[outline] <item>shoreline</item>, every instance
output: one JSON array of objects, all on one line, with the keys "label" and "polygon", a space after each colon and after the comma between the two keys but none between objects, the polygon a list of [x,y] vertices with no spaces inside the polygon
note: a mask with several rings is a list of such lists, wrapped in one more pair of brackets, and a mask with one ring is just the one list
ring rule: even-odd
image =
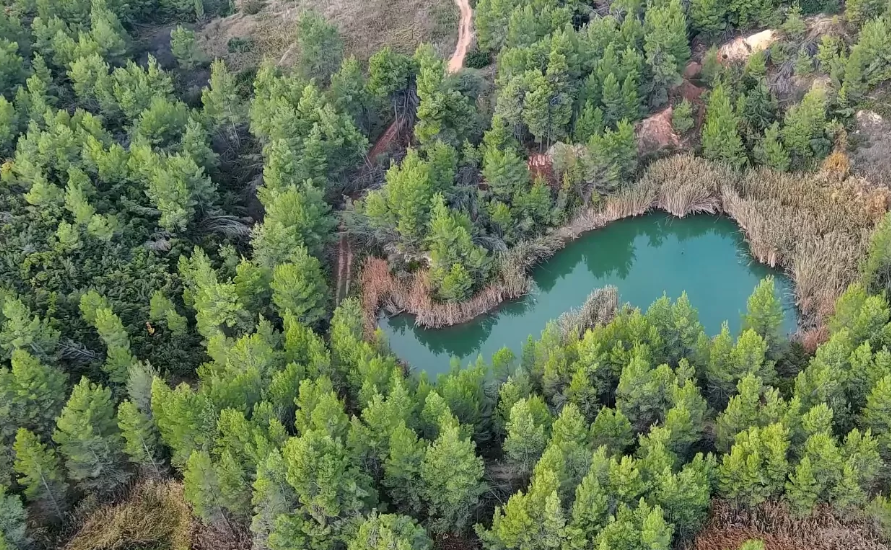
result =
[{"label": "shoreline", "polygon": [[[794,284],[795,305],[799,312],[798,336],[803,342],[820,341],[826,318],[832,313],[831,302],[854,280],[857,266],[848,262],[824,275],[799,255],[812,252],[816,260],[830,248],[848,250],[848,259],[859,258],[862,248],[852,239],[837,239],[828,243],[823,235],[806,242],[788,244],[789,236],[782,229],[820,224],[804,224],[800,218],[812,212],[797,211],[782,202],[798,189],[776,190],[777,197],[764,196],[765,188],[746,188],[760,185],[765,171],[736,173],[724,166],[687,155],[679,155],[655,162],[634,184],[605,199],[599,208],[582,211],[569,222],[533,240],[520,243],[500,256],[498,272],[492,281],[466,301],[458,303],[439,303],[432,299],[426,269],[401,278],[390,273],[386,259],[367,257],[359,275],[367,333],[374,333],[380,309],[413,315],[415,324],[431,330],[466,323],[528,293],[532,282],[530,270],[582,236],[617,221],[661,210],[677,218],[698,214],[726,216],[738,226],[754,261],[782,270]],[[819,184],[814,174],[772,174],[796,185]],[[837,191],[826,187],[825,192],[835,198]],[[760,183],[751,183],[752,174]]]}]

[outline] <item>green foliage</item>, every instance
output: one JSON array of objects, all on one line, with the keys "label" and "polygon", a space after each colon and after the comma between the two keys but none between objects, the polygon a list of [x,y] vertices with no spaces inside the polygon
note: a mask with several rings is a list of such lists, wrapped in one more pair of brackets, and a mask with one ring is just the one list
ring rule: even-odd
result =
[{"label": "green foliage", "polygon": [[672,113],[672,128],[680,135],[685,134],[692,129],[695,123],[693,116],[693,106],[688,100],[684,99],[674,109]]},{"label": "green foliage", "polygon": [[20,428],[16,435],[14,447],[15,455],[15,471],[17,475],[17,483],[22,487],[25,498],[44,516],[59,521],[63,520],[68,504],[67,497],[68,490],[58,457],[52,448],[41,442],[40,438],[25,428]]},{"label": "green foliage", "polygon": [[319,261],[314,257],[309,255],[305,248],[298,248],[291,251],[290,262],[281,264],[275,267],[270,287],[273,293],[271,298],[282,316],[287,312],[293,314],[298,322],[309,325],[315,324],[326,315],[328,296],[328,290]]},{"label": "green foliage", "polygon": [[187,29],[180,24],[171,31],[171,52],[176,59],[180,67],[185,70],[191,70],[203,61],[203,55],[197,44],[194,31]]},{"label": "green foliage", "polygon": [[714,36],[723,32],[727,25],[727,14],[728,8],[727,4],[714,0],[695,0],[691,2],[689,14],[692,28],[699,33],[706,36]]},{"label": "green foliage", "polygon": [[65,461],[68,477],[83,490],[106,494],[116,489],[128,479],[130,474],[124,466],[123,453],[124,443],[115,420],[115,413],[110,390],[90,382],[84,377],[74,388],[57,421],[57,427],[52,437]]},{"label": "green foliage", "polygon": [[825,89],[815,85],[804,97],[800,103],[791,107],[785,116],[782,134],[784,144],[787,150],[796,161],[801,163],[815,157],[820,158],[828,153],[831,143],[824,135],[824,129],[826,122],[827,99]]},{"label": "green foliage", "polygon": [[702,141],[703,155],[707,158],[726,163],[733,167],[738,168],[745,164],[746,160],[745,153],[738,129],[740,122],[723,84],[719,84],[710,92],[706,109],[706,116],[702,132]]},{"label": "green foliage", "polygon": [[336,27],[327,21],[320,15],[312,11],[307,11],[300,18],[297,24],[297,42],[299,54],[296,70],[307,80],[313,78],[326,82],[339,68],[343,57],[343,43]]},{"label": "green foliage", "polygon": [[432,542],[423,528],[419,526],[415,520],[408,516],[392,514],[379,514],[372,512],[359,526],[355,535],[350,538],[347,544],[347,550],[384,550],[395,548],[402,550],[431,550]]},{"label": "green foliage", "polygon": [[683,70],[690,56],[690,48],[687,39],[687,24],[683,6],[678,0],[673,0],[661,5],[653,5],[645,12],[644,31],[644,48],[646,59],[652,74],[652,83],[654,90],[651,102],[657,105],[665,103],[668,89],[680,83]]},{"label": "green foliage", "polygon": [[891,215],[886,214],[874,231],[871,238],[868,252],[860,267],[860,275],[862,284],[872,292],[878,293],[885,291],[887,295],[891,295]]},{"label": "green foliage", "polygon": [[6,485],[0,485],[0,548],[8,548],[12,550],[24,550],[30,546],[31,541],[26,532],[26,522],[27,516],[20,499],[17,495],[7,493]]},{"label": "green foliage", "polygon": [[[484,469],[482,459],[475,454],[475,445],[467,438],[462,438],[458,425],[449,424],[441,427],[439,436],[426,451],[421,467],[421,495],[427,505],[431,520],[430,527],[435,533],[461,532],[467,527],[480,495],[487,489],[482,479]],[[451,472],[447,477],[441,474],[446,471]]]}]

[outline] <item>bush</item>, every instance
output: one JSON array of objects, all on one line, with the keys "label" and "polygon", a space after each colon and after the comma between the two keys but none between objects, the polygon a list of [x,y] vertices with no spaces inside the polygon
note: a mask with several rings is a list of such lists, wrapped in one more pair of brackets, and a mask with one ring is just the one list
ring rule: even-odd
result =
[{"label": "bush", "polygon": [[474,68],[478,69],[483,68],[491,64],[491,58],[489,53],[482,51],[475,47],[472,51],[468,52],[465,58],[465,67]]},{"label": "bush", "polygon": [[680,135],[684,134],[694,127],[693,111],[693,106],[688,100],[684,99],[681,103],[676,106],[672,114],[672,128]]},{"label": "bush", "polygon": [[255,44],[253,39],[248,37],[234,37],[228,41],[227,46],[228,53],[246,53],[252,51]]}]

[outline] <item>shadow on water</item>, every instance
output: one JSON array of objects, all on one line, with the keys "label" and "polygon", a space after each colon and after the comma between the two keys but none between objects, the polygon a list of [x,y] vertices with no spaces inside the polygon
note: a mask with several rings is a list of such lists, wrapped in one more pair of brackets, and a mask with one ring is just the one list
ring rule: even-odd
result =
[{"label": "shadow on water", "polygon": [[415,326],[413,317],[406,315],[381,319],[380,326],[387,336],[393,351],[415,369],[425,370],[432,375],[447,371],[452,356],[466,364],[480,354],[487,358],[505,345],[519,355],[523,343],[529,335],[538,336],[547,323],[569,309],[580,306],[592,290],[607,285],[618,286],[621,300],[644,309],[665,293],[673,300],[686,291],[707,331],[715,335],[726,320],[734,332],[739,329],[747,298],[760,280],[771,274],[776,277],[776,287],[786,309],[785,328],[791,332],[797,323],[792,284],[784,274],[753,261],[739,228],[729,219],[711,216],[697,216],[680,219],[657,213],[637,218],[623,220],[591,233],[572,243],[532,272],[536,289],[529,295],[463,325],[441,329],[425,329]]}]

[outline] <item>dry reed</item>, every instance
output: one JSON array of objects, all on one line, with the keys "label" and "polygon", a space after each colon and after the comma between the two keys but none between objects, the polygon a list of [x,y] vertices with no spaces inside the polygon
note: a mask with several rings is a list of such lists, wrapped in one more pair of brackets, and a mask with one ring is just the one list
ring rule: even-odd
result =
[{"label": "dry reed", "polygon": [[434,300],[426,271],[422,270],[401,281],[390,273],[385,260],[370,258],[361,272],[367,326],[374,329],[378,308],[385,305],[393,312],[407,312],[415,315],[417,324],[431,329],[466,322],[506,301],[528,293],[533,285],[528,273],[531,268],[585,233],[624,218],[638,216],[657,208],[678,217],[701,213],[730,215],[741,228],[756,261],[784,269],[795,282],[796,302],[801,313],[801,328],[813,337],[825,333],[819,329],[832,312],[836,298],[856,277],[858,263],[866,248],[870,233],[891,204],[888,191],[868,186],[863,179],[844,177],[844,160],[837,154],[825,165],[822,171],[814,174],[784,174],[765,169],[737,173],[723,165],[685,154],[653,162],[640,180],[605,199],[597,208],[579,212],[570,222],[540,238],[520,244],[499,256],[498,273],[491,283],[463,303],[441,303]]},{"label": "dry reed", "polygon": [[765,503],[752,510],[738,509],[723,501],[715,500],[712,504],[709,520],[692,543],[693,550],[724,550],[740,548],[742,543],[751,539],[763,540],[765,550],[884,550],[888,547],[882,543],[879,533],[865,521],[844,521],[834,515],[828,507],[820,507],[809,517],[801,519],[794,518],[783,503]]},{"label": "dry reed", "polygon": [[581,307],[565,312],[558,318],[557,322],[565,339],[570,341],[580,338],[587,330],[609,322],[615,315],[619,307],[618,296],[618,289],[614,286],[608,286],[594,290]]},{"label": "dry reed", "polygon": [[171,550],[190,550],[192,522],[190,510],[183,497],[183,486],[177,482],[149,480],[135,486],[126,500],[118,504],[104,507],[92,513],[69,543],[65,546],[65,550],[109,550],[135,548],[165,548]]}]

